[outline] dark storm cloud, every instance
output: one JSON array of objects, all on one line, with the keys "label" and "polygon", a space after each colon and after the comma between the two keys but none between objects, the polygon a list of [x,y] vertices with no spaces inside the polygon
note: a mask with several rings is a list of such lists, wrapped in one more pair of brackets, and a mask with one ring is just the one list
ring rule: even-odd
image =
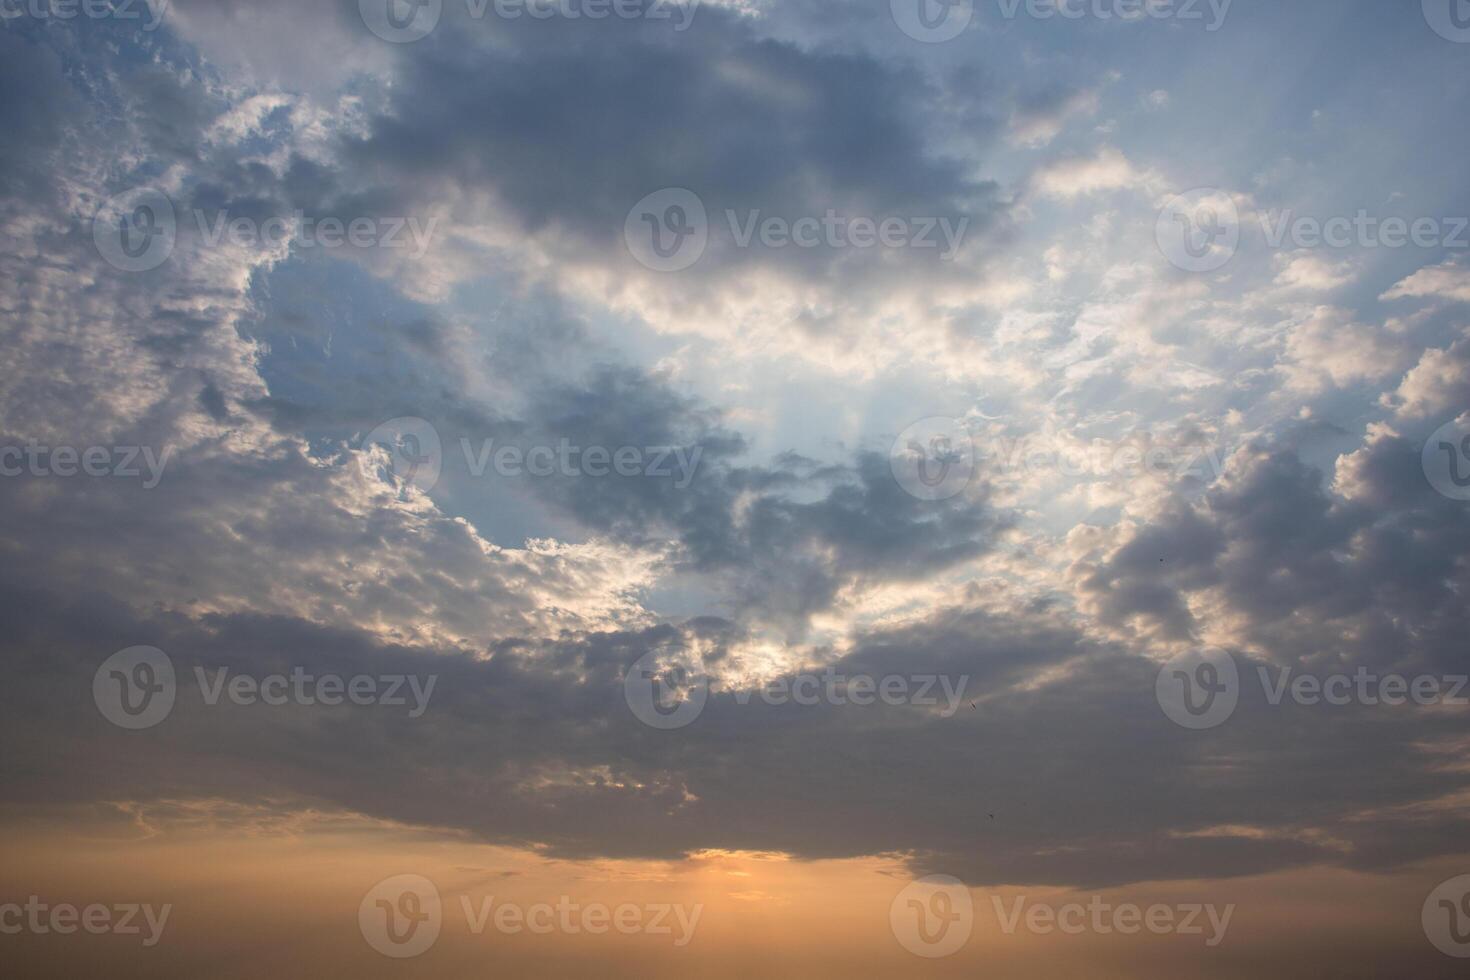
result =
[{"label": "dark storm cloud", "polygon": [[[971,217],[974,234],[1001,212],[994,183],[975,177],[974,165],[939,149],[957,106],[980,106],[988,83],[971,75],[960,92],[938,88],[910,61],[863,52],[805,48],[763,35],[749,19],[716,7],[702,7],[688,31],[653,18],[542,21],[470,16],[462,4],[446,4],[438,30],[417,44],[388,46],[369,34],[349,1],[310,14],[314,30],[349,44],[363,60],[343,59],[363,70],[391,70],[392,86],[363,96],[367,132],[338,140],[333,160],[294,156],[278,184],[256,164],[205,174],[197,195],[201,206],[246,205],[254,194],[264,206],[349,214],[412,213],[456,196],[490,193],[528,233],[570,231],[584,253],[598,255],[619,241],[629,208],[653,190],[686,186],[706,200],[712,222],[724,227],[725,207],[792,219],[833,209],[850,216]],[[258,30],[290,33],[302,18],[296,4],[247,5],[221,0],[178,0],[178,22],[193,33],[196,22],[213,45],[237,31],[243,50]],[[178,78],[141,69],[132,84],[138,96],[170,109],[142,118],[159,149],[185,153],[199,110]],[[783,265],[806,264],[814,274],[836,257],[788,248],[780,255]],[[223,51],[257,67],[259,51]]]},{"label": "dark storm cloud", "polygon": [[1463,670],[1469,662],[1462,639],[1470,627],[1463,595],[1470,577],[1465,558],[1470,545],[1470,510],[1436,493],[1424,478],[1418,445],[1399,435],[1374,437],[1338,471],[1345,497],[1328,491],[1324,474],[1287,451],[1262,447],[1247,452],[1236,475],[1192,506],[1180,505],[1147,527],[1109,559],[1087,569],[1080,579],[1083,594],[1096,601],[1105,619],[1118,624],[1137,614],[1146,617],[1172,638],[1189,638],[1197,626],[1185,603],[1190,594],[1212,589],[1223,599],[1251,638],[1274,658],[1286,662],[1319,660]]},{"label": "dark storm cloud", "polygon": [[[834,669],[847,675],[934,672],[968,679],[965,706],[951,718],[920,707],[768,704],[717,690],[692,726],[659,732],[636,721],[623,699],[623,673],[646,652],[687,653],[697,637],[707,662],[720,662],[740,629],[716,619],[628,632],[572,635],[551,643],[506,642],[478,657],[381,646],[355,632],[248,614],[190,619],[162,613],[141,618],[99,594],[59,597],[10,582],[3,597],[3,645],[16,679],[0,692],[7,746],[5,800],[18,804],[211,797],[288,799],[453,831],[500,843],[545,845],[553,855],[670,858],[703,848],[782,850],[807,859],[904,852],[921,869],[956,874],[975,884],[1107,885],[1163,878],[1226,877],[1321,862],[1377,869],[1455,850],[1467,828],[1463,813],[1414,806],[1467,789],[1470,774],[1444,770],[1421,743],[1464,734],[1451,719],[1404,710],[1277,708],[1253,699],[1221,730],[1186,733],[1167,722],[1153,700],[1154,663],[1088,642],[1042,616],[951,609],[913,627],[867,635]],[[313,673],[438,675],[429,709],[417,720],[386,707],[206,706],[194,688],[193,666],[261,675],[298,665]],[[182,682],[172,716],[146,732],[122,732],[103,720],[91,702],[91,676],[103,659],[123,643],[151,643],[171,654]],[[1066,671],[1064,679],[1033,689],[1013,686],[1045,668]],[[1254,827],[1254,835],[1210,833],[1226,825]]]},{"label": "dark storm cloud", "polygon": [[589,527],[635,535],[673,529],[685,547],[692,567],[707,571],[738,570],[749,574],[748,587],[760,586],[762,600],[792,603],[792,614],[804,615],[828,605],[838,587],[856,577],[915,579],[972,558],[988,549],[1002,523],[978,497],[933,504],[907,494],[893,477],[887,456],[861,452],[837,465],[821,466],[785,458],[768,465],[743,465],[735,459],[746,451],[743,438],[721,426],[718,413],[672,391],[657,379],[632,369],[602,366],[575,386],[549,380],[537,385],[528,410],[535,433],[579,440],[581,445],[673,445],[699,451],[702,468],[688,487],[640,478],[552,481],[546,487]]},{"label": "dark storm cloud", "polygon": [[[727,226],[724,208],[792,219],[833,209],[848,215],[973,218],[976,232],[999,212],[994,184],[974,178],[970,165],[937,151],[941,95],[913,66],[861,53],[811,50],[763,37],[743,19],[716,8],[702,8],[692,29],[675,33],[664,22],[640,20],[568,21],[554,25],[487,18],[458,25],[450,8],[435,35],[399,54],[390,103],[373,119],[367,136],[344,142],[341,157],[356,181],[391,174],[390,193],[406,203],[460,193],[491,192],[529,232],[569,232],[595,253],[619,243],[627,213],[644,196],[661,188],[686,187],[702,197],[716,229]],[[787,249],[781,255],[783,269],[806,262],[813,273],[836,260],[831,250]]]},{"label": "dark storm cloud", "polygon": [[606,239],[619,231],[629,206],[650,190],[699,180],[699,191],[730,206],[791,207],[827,192],[835,203],[863,203],[881,209],[932,207],[978,192],[959,162],[928,155],[924,116],[914,112],[930,96],[920,75],[864,56],[809,52],[758,37],[720,10],[707,10],[708,19],[685,37],[636,21],[544,31],[531,24],[505,32],[515,49],[492,59],[479,44],[426,44],[404,59],[390,114],[376,118],[371,135],[351,148],[362,163],[390,164],[403,181],[443,177],[499,189],[531,228],[554,220]]}]

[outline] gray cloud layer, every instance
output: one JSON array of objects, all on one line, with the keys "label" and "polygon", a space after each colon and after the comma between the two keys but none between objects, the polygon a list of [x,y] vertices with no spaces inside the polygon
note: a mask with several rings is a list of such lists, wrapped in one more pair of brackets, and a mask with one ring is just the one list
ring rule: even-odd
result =
[{"label": "gray cloud layer", "polygon": [[[658,24],[445,24],[432,39],[396,50],[376,43],[344,5],[306,12],[336,61],[304,71],[262,48],[284,6],[184,2],[167,32],[141,41],[125,26],[87,23],[65,36],[28,23],[0,35],[2,287],[0,442],[171,447],[168,476],[155,490],[118,480],[0,479],[0,644],[11,681],[0,687],[4,801],[26,805],[211,797],[316,804],[573,855],[670,857],[707,847],[783,850],[806,859],[891,853],[978,884],[1108,885],[1149,879],[1230,876],[1322,863],[1376,870],[1464,849],[1464,711],[1271,705],[1251,696],[1222,729],[1188,734],[1167,721],[1153,695],[1161,655],[1223,636],[1248,677],[1259,667],[1464,673],[1470,512],[1429,489],[1418,459],[1426,433],[1464,409],[1463,299],[1454,263],[1405,281],[1394,297],[1436,306],[1379,331],[1409,371],[1340,363],[1320,383],[1321,439],[1367,434],[1326,464],[1264,422],[1213,484],[1127,485],[1138,511],[1086,507],[1053,537],[1039,530],[1038,504],[1002,496],[997,462],[953,501],[919,502],[893,480],[881,432],[831,438],[823,460],[792,450],[807,419],[757,440],[758,395],[735,410],[652,360],[685,353],[622,306],[596,307],[583,274],[627,272],[619,240],[627,208],[652,189],[687,185],[719,209],[970,216],[989,245],[1007,241],[1019,210],[984,169],[1005,118],[1022,145],[1043,145],[1099,98],[1081,78],[993,97],[974,63],[934,72],[866,45],[803,44],[714,8],[685,36]],[[1052,389],[1033,399],[1038,430],[1083,403],[1110,420],[1237,410],[1206,381],[1150,390],[1148,370],[1174,356],[1171,336],[1253,313],[1111,269],[1134,308],[987,316],[966,308],[924,335],[997,344],[952,365],[959,377],[1018,336],[1040,352],[995,369]],[[171,262],[143,275],[111,269],[92,247],[90,219],[102,197],[146,183],[166,186],[177,205],[263,220],[300,208],[350,217],[452,212],[454,230],[422,264],[357,252],[327,259],[207,243],[185,222]],[[158,729],[120,734],[91,704],[91,673],[111,652],[137,643],[166,649],[180,669],[438,674],[434,703],[420,720],[389,710],[202,706],[191,694]],[[758,644],[841,672],[966,677],[969,703],[953,718],[910,706],[774,706],[717,691],[696,724],[674,733],[643,727],[623,702],[625,672],[646,653],[727,674]],[[478,481],[455,469],[432,497],[407,492],[364,471],[358,438],[380,421],[408,414],[434,422],[452,458],[460,440],[699,449],[703,464],[689,487],[641,478]],[[647,293],[681,301],[688,322],[724,316],[713,295],[747,271],[798,283],[817,312],[907,289],[920,295],[987,272],[997,253],[954,271],[918,259],[716,251],[693,275]],[[1288,417],[1311,386],[1259,393],[1336,353],[1265,329],[1233,397]],[[890,397],[917,418],[953,378],[922,375]],[[795,375],[811,409],[844,400],[843,383]],[[844,317],[814,314],[776,325],[800,344]],[[1310,342],[1313,311],[1293,306],[1281,319]],[[732,365],[754,353],[736,332],[719,335]],[[1377,384],[1365,401],[1393,418],[1337,407]],[[615,327],[648,346],[607,343]],[[484,297],[505,300],[493,324]]]}]

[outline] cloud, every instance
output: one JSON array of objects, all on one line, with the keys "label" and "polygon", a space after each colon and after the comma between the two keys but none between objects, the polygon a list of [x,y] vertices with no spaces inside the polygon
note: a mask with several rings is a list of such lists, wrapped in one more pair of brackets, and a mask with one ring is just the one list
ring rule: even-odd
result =
[{"label": "cloud", "polygon": [[1075,156],[1057,160],[1042,167],[1032,175],[1031,181],[1040,195],[1068,200],[1100,192],[1134,188],[1149,189],[1155,182],[1153,177],[1146,172],[1138,170],[1120,150],[1105,145],[1091,156]]},{"label": "cloud", "polygon": [[1100,92],[1095,89],[1082,89],[1073,91],[1051,90],[1020,98],[1010,120],[1010,138],[1016,142],[1031,148],[1046,146],[1059,135],[1070,118],[1081,115],[1095,115],[1100,105]]},{"label": "cloud", "polygon": [[1426,670],[1453,670],[1461,661],[1451,637],[1465,626],[1465,611],[1455,596],[1469,573],[1461,551],[1470,535],[1470,515],[1433,491],[1423,477],[1416,447],[1387,429],[1376,429],[1360,448],[1340,459],[1331,490],[1325,476],[1286,450],[1260,445],[1234,455],[1224,481],[1191,505],[1181,506],[1145,525],[1122,533],[1106,554],[1078,561],[1072,572],[1087,608],[1115,629],[1172,642],[1213,642],[1254,650],[1277,662],[1356,664]]},{"label": "cloud", "polygon": [[[1134,110],[1094,150],[1033,153],[1100,109],[1100,89],[1075,66],[1018,95],[996,80],[1038,53],[958,46],[916,58],[879,8],[700,9],[698,29],[677,36],[660,23],[469,22],[453,7],[433,37],[396,47],[370,36],[350,2],[311,7],[177,0],[164,33],[140,40],[111,23],[66,32],[20,23],[0,35],[7,141],[0,149],[1,445],[144,446],[171,453],[157,488],[115,479],[0,479],[0,643],[13,681],[0,689],[0,728],[15,759],[2,794],[26,807],[122,801],[128,814],[232,812],[247,826],[320,809],[352,822],[410,824],[436,839],[483,839],[575,858],[760,850],[810,858],[889,855],[978,884],[1089,886],[1331,865],[1381,869],[1464,849],[1463,719],[1451,711],[1296,710],[1247,699],[1231,724],[1203,739],[1181,739],[1153,699],[1160,659],[1207,641],[1232,650],[1248,678],[1264,667],[1463,671],[1470,516],[1424,481],[1421,437],[1467,402],[1463,324],[1434,308],[1388,323],[1352,286],[1358,265],[1294,254],[1200,278],[1167,270],[1151,239],[1164,184],[1154,160],[1184,158]],[[360,710],[209,708],[192,695],[125,754],[89,699],[97,664],[135,642],[164,647],[181,668],[437,673],[442,679],[423,719]],[[685,275],[640,267],[622,242],[628,210],[648,192],[677,185],[698,192],[711,216],[896,215],[970,220],[965,246],[949,261],[921,250],[742,247],[721,236]],[[921,502],[896,484],[887,455],[897,429],[941,413],[981,436],[1120,450],[1209,446],[1225,460],[1221,473],[1125,472],[1072,480],[989,457],[964,494]],[[475,477],[457,456],[470,444],[672,447],[700,458],[692,480]],[[737,686],[806,667],[966,678],[970,704],[952,716],[914,706],[770,706]],[[415,217],[439,228],[425,253],[210,242],[193,213],[274,219],[295,213]],[[99,204],[147,185],[167,192],[182,219],[171,258],[134,274],[106,263],[92,239]],[[675,736],[639,725],[623,701],[627,670],[648,655],[705,669],[719,683],[698,723]],[[397,482],[361,437],[385,418],[427,418],[447,447],[443,480],[428,495]],[[1237,185],[1288,197],[1309,166],[1234,157],[1229,126],[1190,142]],[[1461,265],[1449,262],[1407,276],[1381,298],[1465,299]],[[1165,109],[1157,64],[1139,59],[1146,85],[1121,104]]]},{"label": "cloud", "polygon": [[1446,349],[1425,350],[1419,362],[1406,375],[1396,391],[1384,396],[1384,404],[1391,406],[1399,418],[1420,418],[1459,413],[1470,405],[1470,342],[1458,341]]},{"label": "cloud", "polygon": [[1407,355],[1400,339],[1386,333],[1383,329],[1352,322],[1342,310],[1326,307],[1316,307],[1291,326],[1287,338],[1283,365],[1290,388],[1308,391],[1320,390],[1329,385],[1340,387],[1360,382],[1381,380],[1402,370]]},{"label": "cloud", "polygon": [[1333,263],[1318,255],[1308,254],[1283,254],[1274,255],[1273,259],[1280,268],[1275,281],[1279,285],[1289,289],[1324,291],[1335,289],[1352,282],[1354,277],[1352,265],[1348,262]]},{"label": "cloud", "polygon": [[1461,261],[1451,259],[1439,265],[1421,269],[1393,286],[1380,298],[1387,300],[1410,298],[1435,298],[1452,302],[1470,302],[1470,272]]},{"label": "cloud", "polygon": [[[1240,717],[1202,741],[1180,739],[1153,701],[1155,662],[1083,638],[1040,609],[995,615],[976,607],[950,609],[909,627],[867,634],[833,667],[847,675],[932,672],[967,681],[977,705],[949,717],[919,706],[770,705],[717,689],[694,724],[673,734],[643,727],[623,701],[623,672],[645,652],[692,653],[720,677],[739,634],[714,621],[501,645],[480,656],[383,645],[364,633],[251,614],[215,615],[196,620],[156,612],[141,618],[95,594],[65,599],[7,584],[3,646],[12,663],[26,663],[26,680],[0,692],[7,743],[15,753],[69,759],[66,768],[28,766],[5,786],[9,804],[114,800],[143,813],[168,800],[282,800],[292,809],[338,812],[539,850],[548,856],[672,858],[710,849],[775,851],[809,859],[904,853],[916,872],[943,867],[976,885],[1024,884],[1102,887],[1161,877],[1224,877],[1319,863],[1382,868],[1453,849],[1466,821],[1463,809],[1421,806],[1465,787],[1426,747],[1457,730],[1451,720],[1396,714],[1364,727],[1358,708],[1321,712],[1273,709],[1258,699],[1243,699]],[[428,711],[412,721],[396,710],[206,705],[195,688],[194,667],[251,674],[295,667],[309,673],[438,675]],[[120,757],[96,748],[113,737],[90,702],[90,676],[119,634],[154,643],[170,654],[183,681],[173,714],[145,735],[148,751]],[[48,637],[48,657],[22,652],[32,636]],[[1365,768],[1401,774],[1387,782],[1353,779]],[[1292,745],[1291,778],[1283,782],[1282,745]],[[1090,800],[1085,825],[1074,819],[1079,798]],[[983,820],[988,844],[977,852],[973,839]]]}]

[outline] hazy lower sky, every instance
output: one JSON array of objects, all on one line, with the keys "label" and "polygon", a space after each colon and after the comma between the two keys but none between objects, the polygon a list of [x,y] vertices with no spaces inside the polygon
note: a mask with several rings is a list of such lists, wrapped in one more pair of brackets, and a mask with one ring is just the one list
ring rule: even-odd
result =
[{"label": "hazy lower sky", "polygon": [[1470,1],[1454,0],[0,0],[0,823],[0,964],[13,976],[718,977],[1454,977],[1470,956]]}]

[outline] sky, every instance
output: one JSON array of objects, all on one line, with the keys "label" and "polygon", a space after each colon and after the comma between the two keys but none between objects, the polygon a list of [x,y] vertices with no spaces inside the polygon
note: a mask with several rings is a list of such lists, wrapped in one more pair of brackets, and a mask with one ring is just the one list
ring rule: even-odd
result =
[{"label": "sky", "polygon": [[1470,677],[1470,1],[1429,0],[0,0],[0,869],[0,960],[14,976],[711,977],[1461,977],[1470,951]]}]

